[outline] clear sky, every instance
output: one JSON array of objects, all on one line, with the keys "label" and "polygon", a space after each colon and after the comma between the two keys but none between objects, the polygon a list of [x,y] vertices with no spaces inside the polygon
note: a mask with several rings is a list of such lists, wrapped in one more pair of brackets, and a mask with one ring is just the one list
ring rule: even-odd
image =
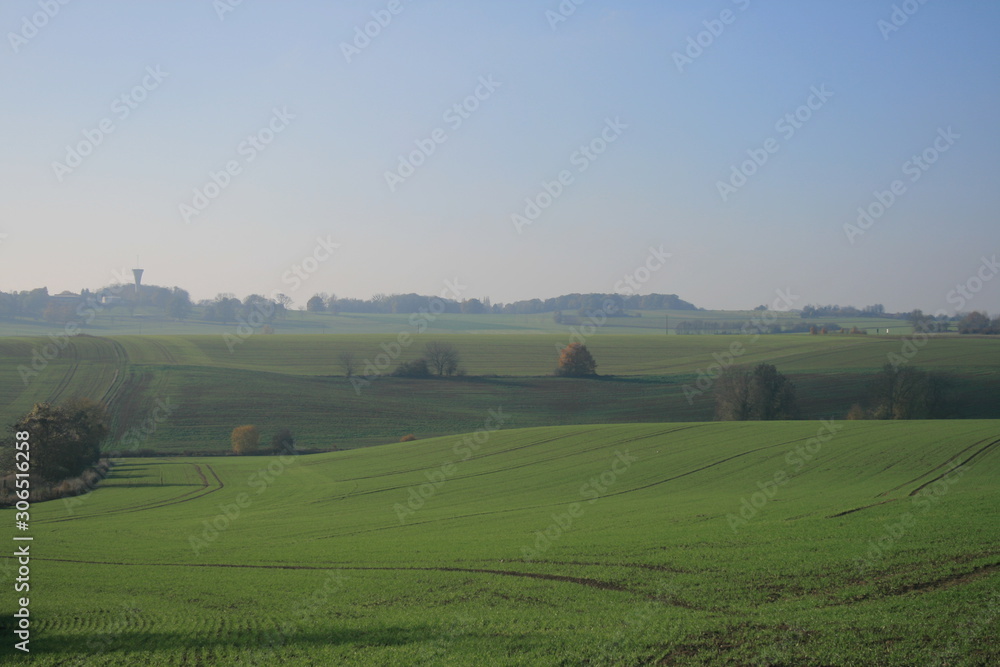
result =
[{"label": "clear sky", "polygon": [[[442,293],[457,278],[460,298],[487,297],[499,302],[577,292],[611,292],[630,274],[641,292],[674,293],[705,308],[747,308],[774,301],[777,288],[796,295],[795,305],[883,303],[888,310],[956,310],[955,286],[972,289],[961,310],[1000,311],[1000,276],[982,261],[1000,253],[997,120],[1000,97],[1000,4],[991,2],[895,0],[677,2],[386,0],[347,2],[243,0],[100,1],[6,0],[0,5],[1,161],[0,289],[78,290],[106,285],[139,257],[146,283],[187,288],[194,298],[285,292],[300,306],[316,291],[363,299],[380,292]],[[859,206],[876,215],[857,224]]]}]

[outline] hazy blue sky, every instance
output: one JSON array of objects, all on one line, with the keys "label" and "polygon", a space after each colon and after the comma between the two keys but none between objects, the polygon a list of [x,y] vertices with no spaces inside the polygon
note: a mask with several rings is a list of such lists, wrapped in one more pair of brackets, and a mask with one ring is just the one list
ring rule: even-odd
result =
[{"label": "hazy blue sky", "polygon": [[[139,255],[147,283],[186,287],[194,298],[284,291],[300,306],[316,291],[363,298],[379,292],[440,293],[457,278],[463,297],[489,297],[495,302],[575,292],[609,292],[648,261],[651,247],[671,255],[657,271],[639,270],[640,291],[673,293],[706,308],[747,308],[774,301],[776,289],[790,289],[797,303],[885,304],[888,309],[954,310],[956,284],[979,289],[962,308],[1000,311],[1000,278],[981,262],[1000,252],[997,123],[1000,94],[1000,4],[991,2],[843,1],[581,2],[555,0],[348,2],[237,0],[108,1],[6,0],[0,5],[2,108],[0,289],[76,290],[108,284]],[[399,163],[420,145],[435,148],[410,175]],[[529,225],[515,225],[512,214],[526,215],[526,198],[548,205]],[[852,232],[860,206],[878,214],[883,190],[884,213]],[[907,162],[926,151],[933,164]]]}]

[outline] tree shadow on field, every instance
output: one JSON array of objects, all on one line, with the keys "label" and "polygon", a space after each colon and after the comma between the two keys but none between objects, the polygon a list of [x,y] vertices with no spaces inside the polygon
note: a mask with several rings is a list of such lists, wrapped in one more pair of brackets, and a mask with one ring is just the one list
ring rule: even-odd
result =
[{"label": "tree shadow on field", "polygon": [[148,473],[153,465],[165,465],[163,464],[119,464],[113,466],[111,469],[111,474],[117,476],[125,477],[130,476],[136,476],[143,473]]},{"label": "tree shadow on field", "polygon": [[460,384],[499,386],[518,387],[531,386],[536,378],[520,376],[490,375],[463,376],[444,378],[434,378]]},{"label": "tree shadow on field", "polygon": [[174,466],[178,464],[191,463],[191,461],[179,456],[177,461],[157,461],[159,462],[144,461],[141,463],[119,463],[113,466],[113,470],[130,470],[134,469],[143,470],[157,466]]},{"label": "tree shadow on field", "polygon": [[627,376],[607,374],[601,374],[580,378],[587,380],[620,384],[641,385],[668,385],[677,383],[675,379],[663,376]]},{"label": "tree shadow on field", "polygon": [[[114,484],[104,484],[98,488],[110,490],[119,489],[125,490],[141,488],[157,488],[176,487],[201,488],[205,488],[203,484],[193,482],[189,483],[179,483],[167,482],[163,483],[155,482],[144,482],[140,483]],[[128,478],[116,478],[119,479],[130,479]]]},{"label": "tree shadow on field", "polygon": [[32,641],[32,653],[69,655],[83,658],[126,653],[136,651],[148,652],[157,650],[172,651],[198,650],[211,652],[215,649],[237,647],[250,652],[262,652],[321,646],[354,644],[359,647],[390,646],[429,642],[442,638],[442,628],[425,625],[406,627],[391,626],[367,628],[294,629],[284,634],[279,629],[280,621],[250,630],[241,630],[237,633],[212,631],[203,633],[143,632],[131,632],[126,629],[118,632],[89,632],[85,635],[45,634]]}]

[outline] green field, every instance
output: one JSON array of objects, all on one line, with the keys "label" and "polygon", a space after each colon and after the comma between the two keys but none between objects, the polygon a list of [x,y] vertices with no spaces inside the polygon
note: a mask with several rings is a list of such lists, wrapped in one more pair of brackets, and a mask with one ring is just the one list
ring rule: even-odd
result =
[{"label": "green field", "polygon": [[[671,423],[499,430],[351,451],[295,457],[130,459],[91,495],[33,507],[31,579],[32,663],[43,665],[73,664],[82,655],[90,665],[368,664],[373,665],[620,665],[659,664],[816,665],[988,665],[1000,661],[1000,610],[996,480],[1000,470],[1000,421]],[[2,561],[8,586],[15,570],[9,555]],[[4,598],[7,637],[12,614],[10,595]]]},{"label": "green field", "polygon": [[[347,313],[339,314],[292,311],[270,323],[276,334],[396,334],[402,331],[413,331],[417,325],[429,333],[569,333],[598,323],[601,333],[620,334],[676,334],[678,325],[684,322],[735,322],[741,324],[759,322],[762,314],[754,311],[667,310],[663,311],[636,311],[626,318],[605,318],[567,313],[567,324],[556,324],[553,313],[526,315],[502,314],[383,314]],[[235,335],[240,322],[220,323],[201,319],[198,313],[184,321],[173,320],[152,309],[137,308],[134,316],[124,306],[99,312],[91,321],[73,320],[67,323],[95,336],[142,335]],[[855,318],[815,317],[804,321],[798,313],[773,311],[767,316],[783,326],[799,324],[805,321],[819,325],[829,324],[849,328],[856,326],[873,334],[905,335],[913,331],[908,321],[891,318]],[[29,319],[0,321],[0,337],[58,335],[65,331],[65,325]]]},{"label": "green field", "polygon": [[[145,336],[46,338],[0,338],[0,419],[9,424],[38,401],[61,401],[77,394],[107,401],[113,417],[112,451],[151,450],[158,452],[225,452],[232,428],[244,423],[258,424],[265,438],[284,427],[292,429],[301,448],[313,451],[391,443],[410,433],[422,438],[475,430],[487,408],[503,406],[518,427],[582,424],[712,420],[714,401],[707,375],[739,345],[736,363],[772,362],[797,385],[802,414],[807,418],[841,417],[865,395],[865,382],[893,354],[901,354],[909,337],[777,335],[751,336],[699,335],[670,336],[598,334],[585,339],[598,362],[599,380],[584,380],[552,377],[558,349],[571,341],[570,336],[555,334],[421,334],[405,338],[399,332],[389,335],[254,335],[229,346],[223,336]],[[914,355],[912,364],[949,375],[956,418],[1000,418],[1000,340],[944,336],[930,339]],[[392,370],[399,362],[416,358],[431,339],[450,342],[460,351],[466,378],[419,380],[363,376]],[[336,360],[342,351],[354,351],[359,379],[350,382]]]}]

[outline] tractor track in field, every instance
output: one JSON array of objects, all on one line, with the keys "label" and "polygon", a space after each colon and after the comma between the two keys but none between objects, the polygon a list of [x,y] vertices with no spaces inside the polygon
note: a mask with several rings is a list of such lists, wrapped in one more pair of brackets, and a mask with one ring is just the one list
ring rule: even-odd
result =
[{"label": "tractor track in field", "polygon": [[859,507],[843,511],[828,516],[825,518],[835,518],[847,515],[856,512],[878,506],[894,502],[899,499],[892,498],[894,499],[889,499],[875,503]]},{"label": "tractor track in field", "polygon": [[[503,450],[503,452],[492,452],[468,459],[469,460],[493,456],[502,453],[550,443],[559,440],[575,436],[580,434],[580,432],[574,432],[574,433],[556,436],[539,441],[534,441],[526,445]],[[338,481],[344,482],[368,479],[375,479],[400,474],[406,474],[420,472],[440,466],[421,466],[419,467],[402,470],[396,470],[384,473],[359,477],[346,478]],[[302,467],[306,467],[320,465],[329,465],[329,461],[321,460],[302,464]],[[595,429],[588,429],[585,433]]]},{"label": "tractor track in field", "polygon": [[1000,562],[982,565],[964,573],[956,573],[925,582],[918,582],[905,585],[892,591],[890,595],[903,595],[914,591],[925,592],[947,588],[963,584],[988,575],[1000,570]]},{"label": "tractor track in field", "polygon": [[[628,588],[617,583],[585,577],[544,573],[482,568],[442,567],[343,566],[305,565],[265,565],[221,563],[137,563],[37,557],[33,560],[91,565],[103,565],[133,567],[144,567],[220,568],[239,569],[285,570],[321,571],[338,570],[365,571],[422,572],[445,572],[483,574],[545,580],[574,584],[596,589],[627,593],[662,602],[662,597]],[[686,601],[671,601],[670,605],[693,609],[700,609]]]},{"label": "tractor track in field", "polygon": [[880,593],[866,593],[855,596],[847,600],[835,602],[824,606],[842,606],[868,600],[874,600],[904,595],[911,593],[926,593],[945,589],[968,583],[995,573],[1000,569],[1000,562],[995,562],[982,565],[965,572],[954,573],[926,581],[905,584]]},{"label": "tractor track in field", "polygon": [[202,484],[199,488],[188,491],[178,496],[162,501],[155,501],[147,504],[90,514],[53,519],[36,520],[35,523],[52,523],[85,519],[97,517],[103,517],[138,512],[175,505],[199,499],[224,488],[224,484],[210,464],[203,464],[215,480],[218,486],[213,486],[202,470],[200,464],[188,463],[185,465],[194,465],[196,473],[200,479]]},{"label": "tractor track in field", "polygon": [[[981,456],[1000,443],[999,438],[977,449],[959,464],[935,476],[909,492],[907,496],[912,497],[931,484],[943,478],[952,472],[967,465],[974,459]],[[950,457],[947,461],[936,466],[929,471],[891,489],[880,493],[875,497],[882,497],[916,482],[934,472],[946,467],[950,462],[955,460],[956,456],[960,456],[990,440],[990,438],[984,438],[963,449],[955,456]],[[828,516],[825,518],[836,518],[860,511],[897,501],[900,498],[890,498],[885,500],[839,512]]]},{"label": "tractor track in field", "polygon": [[169,351],[168,347],[154,337],[143,337],[143,343],[156,349],[162,357],[162,363],[171,364],[176,364],[178,363],[173,354]]},{"label": "tractor track in field", "polygon": [[[466,479],[511,471],[516,469],[535,466],[539,464],[562,459],[615,446],[625,445],[649,438],[661,436],[688,429],[702,427],[706,424],[697,424],[657,432],[613,443],[605,443],[586,449],[581,449],[547,458],[539,459],[526,463],[460,476],[451,477],[450,479]],[[578,436],[582,433],[588,433],[599,429],[592,428],[568,434],[559,436],[517,447],[475,456],[468,459],[451,462],[457,465],[467,460],[476,460],[548,443],[570,437]],[[339,482],[348,482],[365,479],[375,479],[400,474],[408,474],[439,469],[439,465],[428,468],[427,466],[417,468],[392,472],[383,474],[335,480]],[[414,483],[409,483],[350,494],[352,497],[402,489],[412,487]],[[311,462],[303,465],[328,465],[326,461]],[[330,499],[324,499],[314,502],[324,502]]]},{"label": "tractor track in field", "polygon": [[789,441],[768,445],[739,453],[689,471],[644,485],[609,493],[602,494],[602,498],[638,491],[650,488],[687,476],[694,474],[727,462],[742,457],[764,450],[789,445],[801,441],[808,440],[815,436],[804,436]]},{"label": "tractor track in field", "polygon": [[692,574],[693,570],[688,570],[668,565],[636,563],[607,563],[583,561],[565,561],[546,560],[542,561],[535,561],[542,564],[564,565],[606,567],[638,568],[655,571],[686,574]]},{"label": "tractor track in field", "polygon": [[[813,436],[805,436],[793,440],[766,446],[743,452],[668,478],[640,486],[602,494],[601,498],[625,494],[650,488],[693,474],[737,458],[767,449],[784,446],[808,439]],[[443,521],[447,521],[529,510],[548,508],[561,503],[544,503],[544,504],[488,511],[413,522],[405,525],[410,527]],[[396,524],[371,528],[332,535],[319,539],[331,539],[385,530],[393,530],[401,527]],[[413,484],[363,492],[355,495],[365,495],[388,490],[407,488]],[[685,428],[697,428],[708,424],[696,424]]]},{"label": "tractor track in field", "polygon": [[[996,439],[990,443],[974,452],[963,461],[953,468],[936,476],[910,492],[908,496],[914,496],[927,486],[943,478],[955,470],[963,468],[971,463],[973,459],[985,453],[1000,443],[1000,439]],[[938,466],[935,470],[939,469],[943,466]]]},{"label": "tractor track in field", "polygon": [[79,355],[75,343],[71,342],[67,347],[69,351],[69,361],[72,362],[66,372],[57,385],[50,393],[47,399],[48,403],[55,403],[69,386],[79,366]]},{"label": "tractor track in field", "polygon": [[[910,485],[917,482],[928,475],[947,466],[949,462],[961,455],[991,439],[987,437],[976,442],[963,449],[956,454],[950,457],[944,462],[908,481],[880,493],[876,497],[883,497]],[[990,448],[1000,442],[1000,438],[982,447],[965,460],[962,465]],[[920,487],[908,495],[914,495],[914,493],[928,484],[944,476],[948,472],[945,472]]]},{"label": "tractor track in field", "polygon": [[117,399],[126,380],[126,371],[128,363],[128,357],[127,352],[124,347],[119,342],[112,339],[107,339],[112,346],[114,357],[114,363],[116,367],[111,383],[102,396],[100,400],[110,407]]},{"label": "tractor track in field", "polygon": [[105,339],[111,344],[113,352],[115,370],[110,383],[99,401],[104,403],[109,412],[112,432],[117,432],[122,419],[119,408],[123,398],[125,389],[129,383],[128,360],[127,350],[118,341],[111,339]]},{"label": "tractor track in field", "polygon": [[[544,503],[544,504],[500,510],[496,510],[463,515],[459,515],[452,517],[415,522],[407,525],[412,526],[428,523],[474,517],[479,517],[494,514],[499,514],[516,511],[532,510],[550,507],[560,503]],[[354,497],[410,488],[414,485],[412,483],[390,487],[383,487],[358,493],[354,492],[333,498],[329,498],[324,501],[312,501],[313,503],[318,502],[327,502],[331,500],[342,500],[349,496]],[[671,429],[624,441],[620,444],[624,444],[635,442],[644,438],[653,437],[693,428],[700,428],[708,424],[695,424],[693,425]],[[377,531],[395,529],[401,527],[397,525],[387,526],[372,528],[333,535],[321,539],[329,539],[361,534]],[[471,474],[463,477],[454,477],[450,479],[467,479],[480,476],[493,474],[517,468],[527,467],[531,465],[536,465],[537,461],[531,464],[523,464],[506,468]],[[584,452],[608,448],[606,443],[599,446],[586,450],[580,450],[548,459],[544,459],[544,461],[558,460]],[[519,449],[560,439],[567,436],[558,436],[558,437],[516,448],[514,449]],[[638,488],[646,488],[669,480],[662,480],[658,482]],[[626,493],[637,489],[628,489],[618,493]],[[602,497],[619,494],[613,493],[602,494]],[[686,473],[669,479],[675,479],[691,473]],[[779,443],[779,445],[772,445],[768,447],[784,445],[789,443]],[[488,455],[500,454],[504,452],[496,452]],[[426,470],[426,468],[420,468],[413,471]],[[336,480],[339,481],[351,481],[349,480]],[[573,434],[578,436],[580,432]],[[753,453],[751,452],[745,452],[744,454]],[[382,477],[380,475],[371,477]],[[353,479],[363,479],[361,478],[350,478]],[[505,452],[514,450],[504,450]],[[705,467],[710,467],[714,464]]]},{"label": "tractor track in field", "polygon": [[800,361],[806,361],[813,364],[816,358],[840,354],[847,350],[853,349],[856,345],[849,343],[843,343],[822,351],[814,351],[794,349],[789,354],[774,358],[774,362],[779,360],[784,364],[793,364]]}]

